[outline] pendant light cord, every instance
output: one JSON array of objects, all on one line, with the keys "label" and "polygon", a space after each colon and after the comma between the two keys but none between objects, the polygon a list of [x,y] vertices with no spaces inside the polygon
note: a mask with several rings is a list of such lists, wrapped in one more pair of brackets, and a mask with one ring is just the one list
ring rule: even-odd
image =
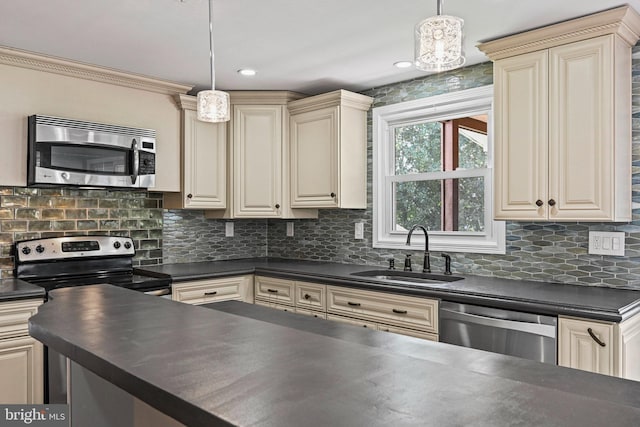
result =
[{"label": "pendant light cord", "polygon": [[442,0],[437,0],[437,15],[442,15]]},{"label": "pendant light cord", "polygon": [[210,39],[209,37],[210,47],[210,63],[211,67],[210,71],[211,87],[213,91],[215,88],[215,79],[214,56],[214,50],[213,27],[213,0],[209,0],[209,33]]}]

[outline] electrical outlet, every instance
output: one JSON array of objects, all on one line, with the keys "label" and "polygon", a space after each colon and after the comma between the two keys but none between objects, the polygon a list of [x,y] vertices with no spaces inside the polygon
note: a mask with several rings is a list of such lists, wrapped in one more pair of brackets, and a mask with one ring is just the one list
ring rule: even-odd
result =
[{"label": "electrical outlet", "polygon": [[625,232],[607,232],[589,231],[589,254],[605,255],[620,256],[624,256],[625,244]]},{"label": "electrical outlet", "polygon": [[225,237],[233,237],[234,235],[234,223],[232,222],[226,222],[225,225]]},{"label": "electrical outlet", "polygon": [[293,237],[294,235],[294,223],[292,222],[287,222],[286,225],[286,236],[289,237]]},{"label": "electrical outlet", "polygon": [[359,223],[355,223],[355,227],[354,236],[355,239],[364,239],[364,224],[361,222],[357,222]]}]

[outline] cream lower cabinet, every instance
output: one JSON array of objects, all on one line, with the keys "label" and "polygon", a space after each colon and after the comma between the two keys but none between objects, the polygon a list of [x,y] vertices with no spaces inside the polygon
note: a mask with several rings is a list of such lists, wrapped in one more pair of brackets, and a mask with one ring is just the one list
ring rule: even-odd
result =
[{"label": "cream lower cabinet", "polygon": [[207,123],[197,120],[196,107],[196,100],[194,96],[180,95],[175,98],[182,109],[181,119],[182,127],[181,164],[181,193],[164,193],[164,207],[179,209],[225,209],[227,202],[227,161],[226,157],[227,149],[226,123]]},{"label": "cream lower cabinet", "polygon": [[42,344],[28,335],[28,319],[37,312],[38,306],[42,304],[42,300],[23,300],[0,303],[0,378],[2,378],[2,387],[0,387],[0,401],[4,404],[35,404],[43,402],[43,349]]},{"label": "cream lower cabinet", "polygon": [[[495,218],[501,220],[598,221],[629,221],[631,216],[631,48],[637,41],[637,34],[624,29],[628,27],[640,28],[638,14],[622,7],[591,16],[484,43],[478,47],[494,61],[494,133]],[[605,21],[608,26],[606,31],[600,31]]]},{"label": "cream lower cabinet", "polygon": [[346,321],[382,331],[396,333],[438,341],[438,301],[431,299],[392,294],[381,292],[341,287],[327,286],[327,308],[328,318]]},{"label": "cream lower cabinet", "polygon": [[380,292],[332,286],[307,282],[260,276],[255,276],[255,303],[277,309],[334,321],[346,323],[370,329],[406,335],[434,341],[438,341],[438,300],[411,297]]},{"label": "cream lower cabinet", "polygon": [[252,303],[254,302],[253,288],[253,275],[246,275],[242,276],[235,276],[216,279],[197,280],[195,281],[172,283],[172,299],[176,301],[197,305],[232,300],[237,300]]},{"label": "cream lower cabinet", "polygon": [[366,208],[367,146],[366,120],[373,98],[343,90],[339,90],[290,102],[288,106],[290,114],[290,134],[291,206],[298,208],[335,208],[362,209]]},{"label": "cream lower cabinet", "polygon": [[559,317],[558,328],[558,364],[564,366],[607,375],[611,375],[634,380],[640,380],[640,364],[638,364],[638,355],[640,355],[640,314],[619,324],[576,318]]}]

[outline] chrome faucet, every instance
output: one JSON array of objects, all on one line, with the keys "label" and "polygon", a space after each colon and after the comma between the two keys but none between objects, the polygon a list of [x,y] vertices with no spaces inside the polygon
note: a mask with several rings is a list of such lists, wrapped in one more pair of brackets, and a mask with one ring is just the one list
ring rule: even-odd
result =
[{"label": "chrome faucet", "polygon": [[420,225],[414,225],[410,230],[407,237],[406,244],[408,246],[410,246],[411,237],[413,233],[416,229],[420,229],[424,232],[425,236],[425,246],[424,257],[423,268],[422,273],[431,273],[430,265],[429,250],[429,246],[428,233],[425,227]]}]

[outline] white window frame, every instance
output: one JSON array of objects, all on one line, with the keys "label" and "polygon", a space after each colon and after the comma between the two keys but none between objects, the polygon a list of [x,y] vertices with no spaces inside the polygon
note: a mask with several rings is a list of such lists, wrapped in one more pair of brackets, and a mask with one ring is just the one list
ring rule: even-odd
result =
[{"label": "white window frame", "polygon": [[[506,246],[505,236],[506,232],[505,221],[493,221],[493,142],[492,137],[493,85],[479,87],[375,108],[372,113],[373,117],[373,248],[424,250],[424,236],[422,232],[412,235],[411,247],[406,246],[407,231],[393,231],[393,182],[407,181],[407,176],[395,177],[393,133],[394,127],[418,122],[443,120],[484,114],[488,114],[487,132],[488,148],[487,169],[483,172],[462,169],[452,172],[446,172],[446,178],[477,176],[484,176],[485,184],[485,231],[476,233],[457,232],[429,231],[429,248],[436,251],[504,254]],[[445,174],[440,171],[413,175],[409,180],[432,179],[444,178]]]}]

